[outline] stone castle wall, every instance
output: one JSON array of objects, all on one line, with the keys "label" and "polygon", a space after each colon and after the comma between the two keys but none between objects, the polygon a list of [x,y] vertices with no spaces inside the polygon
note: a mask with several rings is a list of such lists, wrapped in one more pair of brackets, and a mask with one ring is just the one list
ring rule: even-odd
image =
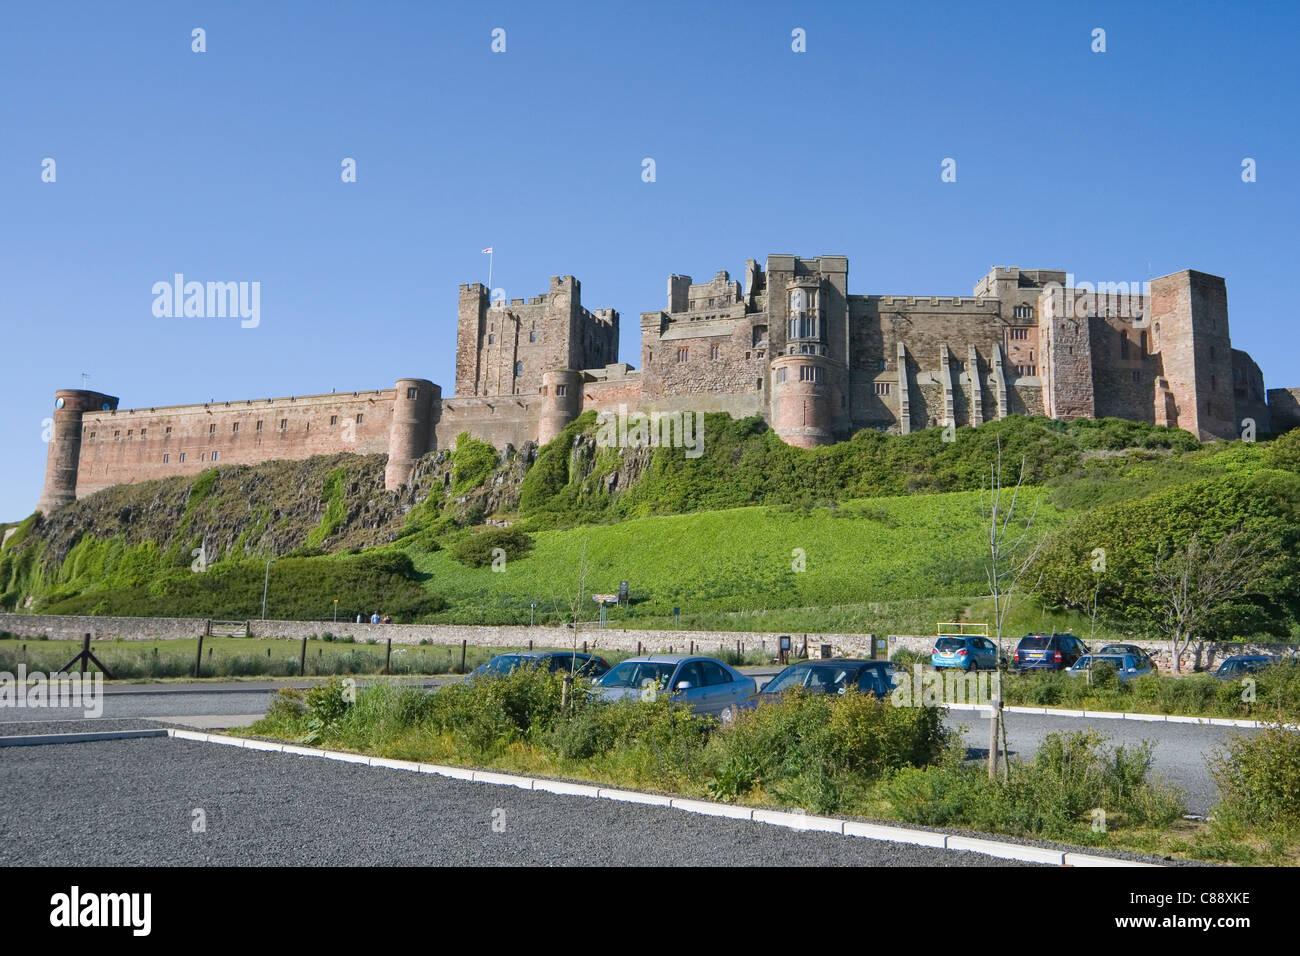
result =
[{"label": "stone castle wall", "polygon": [[365,392],[291,397],[154,408],[121,409],[84,413],[76,491],[78,498],[112,485],[194,474],[220,464],[252,464],[273,459],[295,459],[342,452],[369,454],[388,452],[395,391],[391,388]]},{"label": "stone castle wall", "polygon": [[1072,418],[1112,416],[1184,428],[1204,439],[1237,437],[1247,417],[1265,434],[1278,427],[1300,424],[1300,390],[1265,390],[1262,375],[1249,355],[1230,346],[1225,280],[1189,269],[1150,281],[1150,295],[1126,297],[1122,313],[1103,295],[1064,289],[1066,272],[997,267],[976,283],[973,296],[849,295],[847,257],[771,255],[764,268],[748,260],[744,288],[724,271],[703,284],[681,275],[669,276],[666,310],[641,313],[641,371],[617,362],[619,315],[612,309],[587,310],[576,277],[555,275],[544,295],[506,300],[478,282],[459,287],[455,394],[448,398],[431,381],[404,378],[388,390],[120,410],[114,397],[83,390],[58,391],[46,481],[38,508],[44,512],[111,485],[200,472],[208,467],[341,452],[390,453],[385,485],[399,488],[418,456],[453,444],[463,431],[500,447],[549,440],[582,411],[691,411],[763,416],[784,440],[807,448],[846,438],[863,427],[903,433],[942,424],[977,425],[1011,414]]}]

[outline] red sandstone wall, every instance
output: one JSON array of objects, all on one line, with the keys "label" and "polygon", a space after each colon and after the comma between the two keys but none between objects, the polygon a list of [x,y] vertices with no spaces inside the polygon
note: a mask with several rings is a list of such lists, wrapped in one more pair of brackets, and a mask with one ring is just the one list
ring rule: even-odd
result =
[{"label": "red sandstone wall", "polygon": [[76,492],[79,498],[113,485],[198,473],[216,464],[253,464],[276,459],[301,459],[314,455],[347,452],[362,454],[387,453],[394,395],[393,389],[201,405],[133,409],[85,414]]},{"label": "red sandstone wall", "polygon": [[598,413],[606,411],[618,413],[620,404],[626,406],[628,411],[636,410],[642,399],[641,381],[638,377],[633,379],[617,379],[613,381],[599,381],[585,383],[582,389],[582,402],[581,407],[583,411],[595,409]]},{"label": "red sandstone wall", "polygon": [[440,418],[435,427],[437,448],[452,448],[460,432],[469,432],[477,439],[490,443],[500,450],[508,444],[518,448],[528,441],[535,441],[538,435],[543,404],[541,395],[535,393],[531,396],[472,397],[455,396],[443,399]]}]

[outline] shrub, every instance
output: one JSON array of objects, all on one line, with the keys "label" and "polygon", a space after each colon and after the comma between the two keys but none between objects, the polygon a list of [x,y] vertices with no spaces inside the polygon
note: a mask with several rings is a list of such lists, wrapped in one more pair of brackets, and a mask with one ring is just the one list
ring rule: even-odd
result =
[{"label": "shrub", "polygon": [[1268,450],[1267,461],[1271,467],[1300,473],[1300,427],[1287,432],[1272,443]]},{"label": "shrub", "polygon": [[[408,712],[418,711],[420,722],[439,733],[453,734],[465,741],[477,756],[493,756],[515,741],[541,739],[552,729],[560,714],[562,675],[540,667],[520,667],[506,676],[471,680],[444,687],[420,704],[407,703]],[[585,683],[579,680],[573,687],[576,696]]]},{"label": "shrub", "polygon": [[456,497],[479,485],[488,477],[496,466],[498,459],[496,450],[492,445],[474,438],[467,432],[462,432],[457,436],[451,456],[453,467],[453,481],[452,494]]},{"label": "shrub", "polygon": [[899,648],[890,658],[891,662],[901,668],[909,668],[913,665],[919,663],[927,666],[930,662],[930,655],[917,652],[904,648]]},{"label": "shrub", "polygon": [[515,559],[527,553],[533,547],[533,538],[520,529],[491,529],[466,538],[454,546],[452,553],[456,560],[468,566],[477,568],[489,565],[497,555],[497,549],[503,552],[507,559]]},{"label": "shrub", "polygon": [[1108,749],[1102,736],[1092,731],[1048,735],[1031,762],[1014,761],[1007,781],[989,781],[983,766],[949,762],[917,772],[897,771],[882,781],[881,792],[904,821],[934,825],[951,825],[1016,834],[1063,838],[1086,842],[1099,841],[1092,831],[1092,811],[1103,810],[1107,824],[1166,827],[1182,814],[1184,805],[1180,792],[1162,782],[1148,779],[1152,756],[1152,744]]},{"label": "shrub", "polygon": [[303,741],[314,744],[334,734],[351,706],[354,693],[350,684],[338,679],[332,679],[325,685],[314,688],[307,692],[306,698],[307,716],[307,733]]},{"label": "shrub", "polygon": [[820,812],[832,812],[865,783],[889,769],[937,760],[948,739],[937,707],[894,707],[891,702],[851,691],[839,697],[792,692],[739,717],[731,727],[713,737],[710,744],[716,770],[710,792],[717,799],[737,799],[760,787],[781,799]]},{"label": "shrub", "polygon": [[1286,831],[1300,829],[1300,734],[1275,724],[1250,737],[1238,736],[1212,754],[1209,763],[1210,772],[1222,796],[1216,814],[1244,824],[1255,824]]},{"label": "shrub", "polygon": [[272,699],[265,716],[270,720],[283,721],[296,721],[308,712],[305,692],[295,688],[285,687],[279,689]]}]

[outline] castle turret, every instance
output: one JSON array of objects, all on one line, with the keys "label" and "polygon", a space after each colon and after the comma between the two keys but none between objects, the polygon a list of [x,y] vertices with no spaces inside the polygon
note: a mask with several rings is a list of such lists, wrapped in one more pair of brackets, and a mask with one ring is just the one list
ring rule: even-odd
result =
[{"label": "castle turret", "polygon": [[118,398],[93,391],[67,389],[57,391],[44,485],[36,509],[46,515],[75,500],[83,425],[83,414],[88,411],[117,409]]},{"label": "castle turret", "polygon": [[568,369],[546,371],[542,377],[542,407],[539,424],[538,443],[543,445],[554,439],[580,413],[583,381],[581,372]]},{"label": "castle turret", "polygon": [[771,419],[773,428],[779,437],[788,444],[805,448],[833,443],[833,377],[837,371],[834,363],[826,357],[809,353],[796,353],[779,356],[772,361]]},{"label": "castle turret", "polygon": [[416,378],[403,378],[396,382],[393,412],[389,438],[388,460],[385,472],[385,488],[394,491],[410,481],[415,461],[435,447],[435,426],[441,411],[440,388],[430,381]]}]

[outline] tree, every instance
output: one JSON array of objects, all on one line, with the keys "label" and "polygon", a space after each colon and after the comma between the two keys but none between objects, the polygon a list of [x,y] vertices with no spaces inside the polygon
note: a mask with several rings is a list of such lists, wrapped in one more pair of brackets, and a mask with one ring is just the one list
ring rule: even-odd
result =
[{"label": "tree", "polygon": [[567,707],[572,685],[576,672],[576,655],[578,651],[579,635],[587,570],[586,552],[588,540],[584,538],[578,571],[577,591],[570,603],[571,620],[570,625],[573,631],[572,650],[569,674],[565,676],[563,689],[562,706]]},{"label": "tree", "polygon": [[[999,664],[1004,656],[1003,625],[1018,585],[1035,561],[1043,545],[1043,536],[1034,528],[1040,497],[1035,495],[1033,509],[1026,521],[1017,516],[1026,473],[1026,459],[1022,456],[1017,480],[1007,500],[1003,482],[1002,446],[999,436],[995,460],[991,463],[988,481],[982,484],[980,507],[988,542],[985,564],[990,596],[993,601]],[[988,769],[990,778],[995,776],[998,762],[997,739],[1000,728],[1002,751],[1007,752],[1007,733],[999,694],[991,719]],[[1004,762],[1004,780],[1010,776],[1010,760]]]},{"label": "tree", "polygon": [[1000,657],[1003,652],[1003,625],[1018,586],[1035,561],[1043,545],[1044,539],[1035,526],[1040,496],[1035,495],[1032,511],[1025,521],[1017,515],[1026,474],[1026,462],[1022,456],[1018,477],[1008,499],[1003,483],[1002,447],[999,439],[995,461],[991,464],[988,480],[982,483],[980,503],[981,515],[987,536],[987,549],[984,561],[990,596],[994,606],[994,623]]},{"label": "tree", "polygon": [[1214,613],[1226,603],[1249,594],[1276,555],[1272,544],[1238,527],[1224,535],[1210,547],[1203,545],[1199,532],[1193,532],[1184,547],[1162,551],[1156,555],[1152,576],[1152,585],[1157,601],[1157,625],[1169,641],[1175,670],[1181,673],[1181,656]]}]

